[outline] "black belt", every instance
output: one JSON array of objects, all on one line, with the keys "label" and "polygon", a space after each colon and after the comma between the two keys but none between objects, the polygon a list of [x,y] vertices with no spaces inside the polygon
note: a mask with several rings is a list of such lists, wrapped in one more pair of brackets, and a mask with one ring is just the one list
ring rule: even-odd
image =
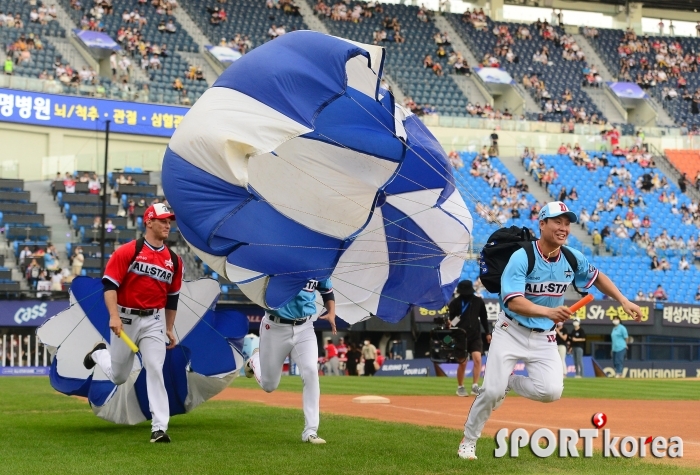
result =
[{"label": "black belt", "polygon": [[140,309],[136,309],[119,306],[119,311],[126,314],[133,315],[143,317],[150,316],[154,314],[158,310],[152,309],[146,310]]},{"label": "black belt", "polygon": [[519,322],[512,317],[504,313],[504,316],[518,325],[525,329],[535,332],[539,333],[543,333],[548,332],[554,330],[555,326],[554,324],[549,330],[546,330],[538,328],[531,328],[524,325]]},{"label": "black belt", "polygon": [[284,318],[269,314],[265,315],[270,321],[281,324],[300,325],[305,323],[312,317],[308,317],[301,319],[290,319]]}]

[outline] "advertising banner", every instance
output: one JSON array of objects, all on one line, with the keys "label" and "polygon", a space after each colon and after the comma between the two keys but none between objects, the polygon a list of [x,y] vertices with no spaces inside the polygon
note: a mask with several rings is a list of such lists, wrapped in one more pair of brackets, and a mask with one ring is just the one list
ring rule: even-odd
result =
[{"label": "advertising banner", "polygon": [[[625,361],[622,377],[627,378],[639,378],[650,379],[657,378],[661,379],[676,378],[700,378],[700,361]],[[595,362],[609,378],[615,376],[615,371],[612,360],[606,360],[596,359]]]},{"label": "advertising banner", "polygon": [[419,376],[423,377],[430,376],[435,376],[434,364],[430,359],[424,358],[423,359],[403,360],[400,359],[396,360],[385,360],[379,371],[376,372],[375,376]]},{"label": "advertising banner", "polygon": [[663,306],[663,316],[662,325],[666,326],[696,328],[700,328],[700,305],[678,304],[665,304]]},{"label": "advertising banner", "polygon": [[647,97],[646,93],[636,83],[628,82],[609,82],[607,83],[610,88],[617,96],[621,98],[636,99],[643,99]]},{"label": "advertising banner", "polygon": [[241,57],[241,53],[232,48],[220,46],[206,46],[206,49],[218,60],[224,65],[228,65],[232,63]]},{"label": "advertising banner", "polygon": [[5,300],[0,302],[0,327],[37,327],[44,323],[47,319],[61,312],[69,307],[69,300],[51,301],[29,300]]},{"label": "advertising banner", "polygon": [[108,35],[101,32],[85,30],[74,29],[73,32],[87,47],[91,48],[113,50],[119,51],[121,48],[117,42]]},{"label": "advertising banner", "polygon": [[50,366],[42,367],[36,367],[30,366],[28,367],[0,367],[0,376],[49,376]]},{"label": "advertising banner", "polygon": [[24,124],[97,131],[104,131],[106,119],[112,120],[110,127],[112,132],[117,133],[170,137],[189,109],[185,107],[122,101],[34,92],[0,88],[0,121]]},{"label": "advertising banner", "polygon": [[[578,310],[575,314],[582,322],[612,325],[612,321],[613,317],[618,316],[622,322],[630,321],[633,319],[626,314],[619,303],[613,300],[596,300]],[[447,315],[447,307],[437,310],[430,310],[420,307],[413,307],[412,310],[415,322],[428,323],[432,323],[434,318]],[[639,305],[642,312],[642,320],[635,325],[654,325],[654,302],[634,302]],[[500,311],[500,305],[498,300],[494,299],[484,299],[486,306],[489,321],[495,321]],[[573,300],[566,300],[565,305],[571,306],[576,302]],[[700,305],[696,310],[696,315],[700,321]]]},{"label": "advertising banner", "polygon": [[507,84],[507,85],[515,83],[513,79],[508,72],[503,69],[498,68],[486,67],[481,68],[473,68],[474,70],[484,82],[488,83],[503,84]]},{"label": "advertising banner", "polygon": [[[584,355],[583,362],[584,377],[595,377],[595,373],[593,364],[592,357]],[[446,374],[444,376],[456,378],[458,364],[452,363],[444,363],[439,365],[441,370]],[[570,354],[566,356],[567,368],[567,377],[575,377],[575,368],[573,358]],[[525,376],[529,376],[525,366],[525,363],[519,361],[514,368],[514,374]],[[467,362],[467,367],[465,373],[465,378],[468,379],[472,377],[473,367],[473,363],[471,360]],[[483,354],[482,359],[481,377],[483,377],[487,362],[488,356]]]}]

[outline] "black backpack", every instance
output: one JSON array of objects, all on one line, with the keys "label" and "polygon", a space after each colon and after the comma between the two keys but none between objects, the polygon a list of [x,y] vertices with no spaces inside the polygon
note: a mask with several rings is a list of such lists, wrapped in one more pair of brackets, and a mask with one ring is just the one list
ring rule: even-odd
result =
[{"label": "black backpack", "polygon": [[[130,268],[144,247],[145,239],[142,237],[136,241],[135,252],[127,268]],[[171,248],[166,245],[166,247],[170,253],[171,259],[173,263],[173,278],[177,274],[179,266],[179,260],[177,255]]]},{"label": "black backpack", "polygon": [[[513,226],[508,228],[501,228],[492,234],[480,254],[479,264],[480,270],[480,281],[490,293],[500,294],[501,288],[501,276],[512,254],[522,248],[527,254],[528,261],[527,276],[533,271],[535,263],[534,241],[538,240],[529,228]],[[562,246],[561,251],[574,272],[578,272],[578,261],[568,247]],[[580,291],[573,282],[574,288],[580,295],[587,295]]]}]

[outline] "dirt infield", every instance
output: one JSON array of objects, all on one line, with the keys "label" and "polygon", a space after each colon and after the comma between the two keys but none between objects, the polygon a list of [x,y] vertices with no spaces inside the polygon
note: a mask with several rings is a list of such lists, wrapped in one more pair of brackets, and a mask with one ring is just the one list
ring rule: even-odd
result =
[{"label": "dirt infield", "polygon": [[[669,463],[696,466],[700,467],[700,414],[698,401],[655,401],[566,398],[551,404],[543,404],[519,397],[511,397],[494,413],[484,429],[484,435],[493,436],[500,428],[507,427],[511,430],[521,427],[530,430],[543,427],[555,430],[561,428],[592,428],[591,417],[598,412],[604,412],[608,418],[607,428],[611,429],[612,436],[657,437],[681,436],[684,442],[684,459],[666,459]],[[420,425],[462,429],[474,397],[460,398],[456,396],[389,396],[390,404],[359,404],[352,401],[355,396],[347,395],[325,395],[321,394],[321,412],[367,418],[390,422],[402,422]],[[212,399],[254,402],[283,407],[302,408],[302,393],[284,392],[267,393],[254,389],[228,388]],[[595,445],[598,450],[602,448],[602,432]],[[654,459],[648,455],[647,460]]]}]

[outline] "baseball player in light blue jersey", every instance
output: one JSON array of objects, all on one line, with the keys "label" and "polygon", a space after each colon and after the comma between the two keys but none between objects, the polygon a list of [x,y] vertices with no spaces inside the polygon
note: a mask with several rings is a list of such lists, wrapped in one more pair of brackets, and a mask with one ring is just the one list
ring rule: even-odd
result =
[{"label": "baseball player in light blue jersey", "polygon": [[280,309],[267,311],[261,322],[259,352],[257,348],[245,366],[245,373],[248,378],[255,377],[260,386],[267,392],[272,392],[278,387],[285,358],[289,355],[299,368],[303,384],[303,408],[305,420],[305,426],[302,436],[302,441],[314,444],[326,444],[325,440],[318,437],[320,392],[318,369],[318,346],[312,319],[316,312],[316,290],[320,293],[323,300],[326,313],[318,318],[328,320],[332,328],[332,332],[336,335],[335,316],[335,304],[331,280],[327,279],[322,281],[310,280],[294,299]]},{"label": "baseball player in light blue jersey", "polygon": [[[471,408],[465,426],[464,435],[457,454],[464,459],[476,459],[476,443],[491,413],[502,404],[508,391],[513,390],[520,395],[536,401],[552,402],[560,399],[563,389],[562,363],[557,348],[554,325],[570,318],[570,309],[563,305],[565,291],[573,281],[577,287],[587,289],[594,285],[598,290],[619,302],[625,311],[637,321],[642,317],[640,308],[623,296],[611,280],[588,261],[580,251],[567,248],[576,260],[577,269],[573,269],[561,248],[569,236],[571,222],[577,222],[577,217],[563,202],[551,202],[544,206],[539,214],[540,239],[534,242],[535,265],[531,273],[527,276],[528,258],[524,248],[512,254],[502,274],[500,301],[502,310],[494,327],[483,385]],[[512,375],[517,360],[524,361],[529,377]]]}]

